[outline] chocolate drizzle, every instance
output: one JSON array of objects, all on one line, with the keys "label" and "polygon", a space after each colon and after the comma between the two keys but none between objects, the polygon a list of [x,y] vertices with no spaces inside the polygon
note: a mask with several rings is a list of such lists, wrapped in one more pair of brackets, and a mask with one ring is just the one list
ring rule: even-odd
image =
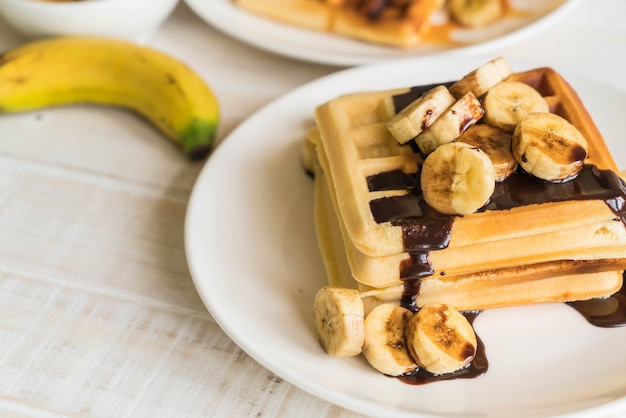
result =
[{"label": "chocolate drizzle", "polygon": [[[583,301],[571,302],[567,304],[578,311],[588,322],[598,327],[609,328],[621,326],[625,325],[626,315],[626,284],[623,283],[621,289],[614,294],[606,298]],[[626,272],[624,272],[624,281],[626,281]]]},{"label": "chocolate drizzle", "polygon": [[546,182],[526,173],[519,171],[510,176],[502,182],[496,184],[496,188],[489,204],[485,206],[483,210],[503,210],[526,205],[573,200],[603,200],[617,217],[623,220],[626,216],[626,183],[615,173],[609,170],[601,170],[591,165],[584,165],[583,168],[575,178],[567,182],[557,183]]}]

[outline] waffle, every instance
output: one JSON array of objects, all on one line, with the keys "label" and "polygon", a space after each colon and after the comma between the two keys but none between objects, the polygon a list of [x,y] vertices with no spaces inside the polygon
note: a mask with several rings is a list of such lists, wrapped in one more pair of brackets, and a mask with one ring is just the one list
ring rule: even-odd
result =
[{"label": "waffle", "polygon": [[326,31],[331,29],[331,9],[324,1],[308,0],[232,0],[239,7],[253,13],[272,19],[288,23],[305,28],[321,31]]},{"label": "waffle", "polygon": [[[401,219],[402,212],[392,207],[390,219],[381,219],[376,213],[378,205],[398,201],[400,209],[407,199],[415,205],[421,205],[407,190],[412,174],[418,171],[422,157],[409,146],[399,145],[386,129],[386,122],[406,103],[420,95],[419,88],[360,93],[340,97],[322,105],[316,111],[317,127],[310,132],[309,140],[316,150],[316,205],[316,216],[320,245],[325,260],[332,259],[335,266],[345,266],[328,274],[334,277],[344,273],[348,267],[357,285],[364,290],[402,287],[407,279],[419,276],[421,285],[418,299],[457,295],[455,303],[469,309],[525,303],[532,301],[569,301],[609,295],[620,288],[622,280],[621,272],[626,266],[626,230],[622,212],[606,203],[606,197],[565,199],[547,202],[534,202],[531,196],[515,196],[526,203],[503,210],[495,207],[465,216],[438,222],[450,229],[449,242],[439,248],[424,247],[421,240],[408,239],[416,228],[411,219]],[[579,187],[583,180],[597,181],[592,166],[602,170],[602,175],[614,181],[618,193],[623,193],[625,187],[615,174],[617,168],[599,132],[575,91],[554,70],[543,68],[515,74],[511,77],[536,88],[548,102],[552,111],[573,123],[588,140],[589,150],[584,171],[577,180],[559,186],[559,193],[572,193],[565,188]],[[322,232],[324,222],[328,227],[330,218],[336,218],[333,245]],[[382,189],[372,185],[381,173],[395,173]],[[515,290],[526,289],[528,296],[524,301]],[[470,290],[473,294],[471,304],[465,292]],[[501,194],[506,197],[508,190],[499,190]],[[321,197],[325,187],[327,196]]]},{"label": "waffle", "polygon": [[332,33],[369,42],[395,46],[406,47],[420,44],[430,28],[431,15],[440,9],[443,4],[443,0],[430,0],[412,1],[410,5],[403,4],[395,5],[391,2],[378,11],[377,5],[368,5],[363,2],[350,0],[232,0],[236,5],[253,13],[279,21],[314,30]]},{"label": "waffle", "polygon": [[[622,286],[622,272],[615,270],[612,262],[605,260],[600,260],[593,262],[581,262],[561,261],[535,264],[528,266],[495,270],[484,270],[480,272],[453,277],[449,275],[434,275],[421,280],[419,292],[414,301],[417,307],[429,303],[445,303],[458,309],[468,311],[545,302],[567,302],[577,300],[587,300],[615,293]],[[344,246],[345,244],[340,224],[335,214],[335,209],[325,175],[318,165],[318,170],[312,170],[315,174],[315,221],[318,241],[324,262],[329,284],[336,286],[361,289],[366,314],[380,303],[401,301],[405,290],[404,283],[398,280],[383,288],[374,288],[354,280]],[[391,268],[397,270],[397,264]]]}]

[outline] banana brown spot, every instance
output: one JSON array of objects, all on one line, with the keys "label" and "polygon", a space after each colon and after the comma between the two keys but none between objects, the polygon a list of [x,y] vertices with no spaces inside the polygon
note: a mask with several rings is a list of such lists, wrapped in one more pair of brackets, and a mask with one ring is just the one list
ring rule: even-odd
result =
[{"label": "banana brown spot", "polygon": [[425,113],[425,115],[422,121],[421,128],[422,126],[422,130],[424,130],[429,127],[432,123],[431,121],[433,113],[435,112],[431,109],[428,109]]}]

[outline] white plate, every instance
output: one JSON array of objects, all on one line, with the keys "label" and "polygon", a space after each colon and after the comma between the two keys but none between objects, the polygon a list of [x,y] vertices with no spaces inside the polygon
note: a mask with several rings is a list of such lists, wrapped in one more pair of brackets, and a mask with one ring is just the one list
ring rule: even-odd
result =
[{"label": "white plate", "polygon": [[[189,203],[185,231],[187,258],[197,290],[216,321],[243,350],[272,372],[316,396],[364,414],[424,417],[541,417],[587,411],[590,417],[618,410],[626,413],[626,327],[605,330],[590,325],[575,311],[564,303],[484,311],[474,323],[485,344],[490,365],[488,373],[480,378],[411,386],[377,373],[361,358],[333,358],[325,355],[315,339],[312,321],[312,301],[316,291],[326,280],[316,242],[313,221],[313,187],[311,179],[305,175],[299,161],[299,144],[312,122],[313,110],[317,105],[340,94],[367,89],[379,89],[452,80],[483,63],[488,58],[454,59],[442,57],[425,61],[412,60],[346,70],[309,83],[270,104],[239,126],[211,157],[198,178]],[[623,141],[622,104],[626,99],[626,93],[560,70],[580,93],[622,167],[626,167],[626,145]],[[538,66],[512,62],[517,71]]]},{"label": "white plate", "polygon": [[452,37],[457,44],[447,43],[443,44],[427,43],[419,47],[404,49],[381,46],[353,40],[325,33],[321,33],[284,24],[251,14],[233,5],[232,0],[184,0],[196,14],[219,30],[231,36],[256,47],[282,55],[303,60],[334,65],[348,66],[379,62],[385,60],[430,55],[447,51],[481,54],[509,44],[532,34],[553,23],[579,4],[582,0],[509,0],[514,9],[524,12],[504,19],[484,29],[455,30]]}]

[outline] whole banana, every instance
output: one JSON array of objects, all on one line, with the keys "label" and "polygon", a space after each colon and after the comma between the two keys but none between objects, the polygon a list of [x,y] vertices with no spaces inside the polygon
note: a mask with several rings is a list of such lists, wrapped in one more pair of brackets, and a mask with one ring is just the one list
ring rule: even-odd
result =
[{"label": "whole banana", "polygon": [[212,147],[219,120],[219,105],[211,88],[195,73],[181,62],[166,54],[150,48],[124,41],[97,37],[58,37],[31,42],[0,54],[0,114],[29,111],[52,106],[83,104],[111,105],[128,109],[145,118],[167,137],[179,144],[183,151],[192,159],[203,159]]}]

